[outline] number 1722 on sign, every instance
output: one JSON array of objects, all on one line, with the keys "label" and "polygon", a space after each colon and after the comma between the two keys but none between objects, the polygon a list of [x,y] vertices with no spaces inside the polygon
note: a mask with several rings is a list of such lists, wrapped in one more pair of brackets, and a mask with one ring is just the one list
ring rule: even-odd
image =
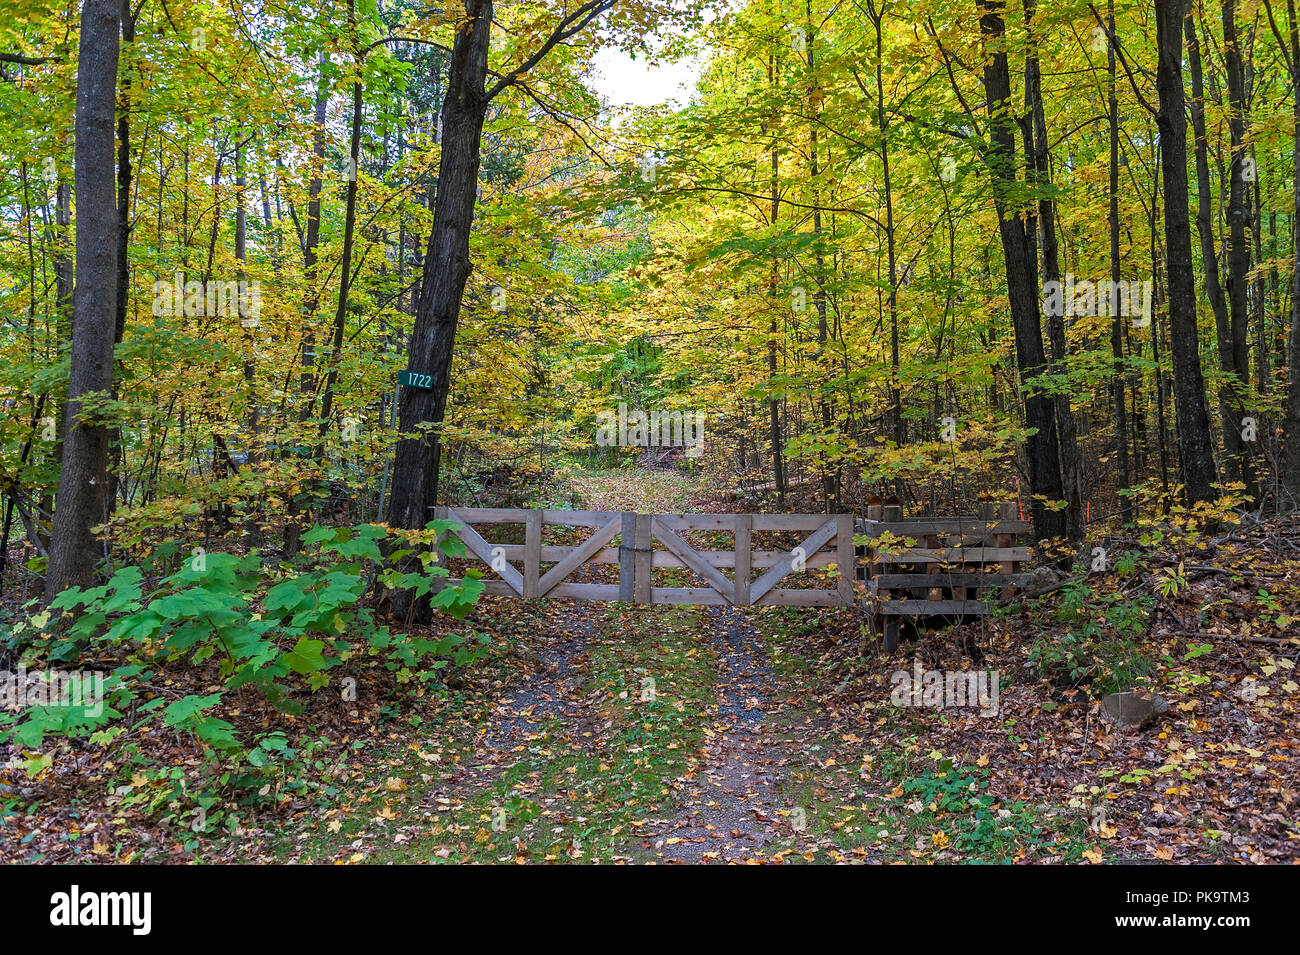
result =
[{"label": "number 1722 on sign", "polygon": [[414,388],[426,390],[431,390],[432,386],[432,376],[429,374],[406,370],[399,372],[398,384]]}]

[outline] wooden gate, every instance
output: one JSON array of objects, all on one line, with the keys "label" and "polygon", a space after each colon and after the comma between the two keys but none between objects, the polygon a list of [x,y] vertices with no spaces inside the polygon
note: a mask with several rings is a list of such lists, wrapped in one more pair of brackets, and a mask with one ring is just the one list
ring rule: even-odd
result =
[{"label": "wooden gate", "polygon": [[[644,514],[621,512],[439,507],[434,516],[457,523],[451,533],[464,542],[471,558],[486,565],[485,582],[487,593],[534,598],[548,597],[655,604],[850,606],[854,603],[853,515],[765,514]],[[655,587],[655,568],[685,568],[703,580],[703,587]],[[493,543],[480,534],[474,525],[524,525],[524,543]],[[618,583],[586,583],[569,579],[583,565],[618,565]],[[546,526],[592,529],[580,544],[559,546],[542,543]],[[733,546],[728,550],[702,549],[689,543],[684,535],[700,531],[730,533]],[[788,549],[753,550],[753,535],[757,533],[793,533],[801,542]],[[835,570],[826,587],[820,575],[807,572],[834,565]],[[777,587],[794,576],[811,587]]]}]

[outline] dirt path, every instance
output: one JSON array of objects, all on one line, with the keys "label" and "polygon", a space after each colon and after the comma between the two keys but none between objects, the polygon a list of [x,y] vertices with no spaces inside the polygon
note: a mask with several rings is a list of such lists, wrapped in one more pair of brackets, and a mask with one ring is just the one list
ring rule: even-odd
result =
[{"label": "dirt path", "polygon": [[741,612],[729,608],[711,608],[706,618],[719,655],[717,719],[704,750],[704,759],[697,773],[682,782],[679,798],[681,808],[676,816],[650,823],[643,834],[653,841],[655,857],[667,862],[688,863],[745,861],[766,856],[775,842],[787,842],[797,834],[798,813],[785,806],[779,795],[780,766],[787,761],[771,740],[769,712],[778,706],[775,699],[778,693],[762,639]]},{"label": "dirt path", "polygon": [[536,635],[533,650],[535,660],[528,676],[506,689],[493,705],[485,728],[477,737],[474,755],[431,796],[439,801],[460,799],[489,785],[518,760],[529,743],[549,736],[552,720],[559,720],[563,735],[575,739],[582,716],[582,673],[588,646],[598,627],[599,610],[588,604],[574,602],[552,621],[553,625]]}]

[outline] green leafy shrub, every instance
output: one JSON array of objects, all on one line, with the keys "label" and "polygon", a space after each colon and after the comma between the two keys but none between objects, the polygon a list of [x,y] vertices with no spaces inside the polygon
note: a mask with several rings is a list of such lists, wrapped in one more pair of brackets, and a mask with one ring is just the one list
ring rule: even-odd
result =
[{"label": "green leafy shrub", "polygon": [[[426,596],[448,572],[426,547],[455,523],[435,520],[422,532],[393,531],[377,525],[313,528],[303,536],[304,552],[289,566],[266,566],[256,552],[241,557],[194,548],[181,567],[148,591],[141,567],[123,567],[101,586],[60,592],[47,609],[10,628],[6,641],[35,666],[77,664],[88,669],[92,660],[124,661],[104,677],[102,706],[30,706],[16,713],[0,713],[0,740],[36,751],[47,736],[89,738],[93,743],[123,745],[127,763],[149,763],[128,741],[153,724],[167,727],[197,739],[212,763],[211,779],[219,788],[254,789],[285,781],[279,767],[297,755],[282,733],[263,734],[251,742],[240,739],[235,726],[215,714],[226,693],[251,688],[284,713],[301,713],[298,693],[319,691],[331,683],[330,671],[357,654],[375,656],[403,684],[435,681],[441,668],[474,664],[487,652],[488,636],[471,632],[434,636],[391,632],[362,601],[374,580]],[[195,666],[216,662],[221,684],[215,691],[169,699],[153,683],[160,667],[179,661]],[[433,592],[430,603],[463,621],[485,589],[473,570],[462,583]],[[150,808],[176,803],[186,778],[172,766],[152,781],[147,802]],[[394,546],[388,560],[418,556],[417,570],[385,569],[385,545]],[[440,545],[442,553],[461,557],[464,545],[450,534]]]},{"label": "green leafy shrub", "polygon": [[1145,629],[1153,600],[1147,596],[1128,599],[1117,593],[1099,594],[1082,582],[1065,589],[1057,616],[1069,624],[1064,636],[1041,636],[1031,648],[1029,656],[1045,677],[1060,685],[1089,685],[1098,695],[1132,688],[1149,679],[1155,668],[1154,663],[1142,653],[1138,641]]}]

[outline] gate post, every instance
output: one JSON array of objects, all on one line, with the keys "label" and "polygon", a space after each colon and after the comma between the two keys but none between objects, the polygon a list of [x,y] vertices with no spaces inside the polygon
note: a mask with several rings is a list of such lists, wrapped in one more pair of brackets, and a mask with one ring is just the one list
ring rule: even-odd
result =
[{"label": "gate post", "polygon": [[544,511],[531,509],[528,513],[525,529],[524,582],[524,597],[532,599],[538,596],[538,584],[540,573],[540,554],[542,538]]},{"label": "gate post", "polygon": [[635,583],[634,590],[635,602],[647,604],[652,603],[652,535],[651,530],[652,514],[635,514],[634,546],[635,550],[634,557]]},{"label": "gate post", "polygon": [[735,519],[734,550],[735,557],[734,566],[734,605],[740,607],[750,606],[752,555],[752,516],[748,514],[736,514]]},{"label": "gate post", "polygon": [[[1016,520],[1018,510],[1016,502],[1002,502],[998,508],[998,515],[1001,520],[1007,521]],[[1000,534],[997,539],[996,543],[999,548],[1013,548],[1016,544],[1016,535],[1008,534]],[[1015,574],[1018,570],[1017,562],[1010,560],[1001,561],[1000,572],[1007,575]],[[1000,591],[1004,597],[1014,594],[1016,589],[1014,583],[1009,583]]]},{"label": "gate post", "polygon": [[633,512],[623,512],[622,517],[619,554],[619,600],[623,602],[632,602],[635,598],[635,532],[637,515]]},{"label": "gate post", "polygon": [[843,606],[852,606],[854,602],[854,584],[856,577],[856,560],[853,540],[855,528],[854,517],[850,514],[842,514],[837,517],[837,561],[839,578],[837,582],[837,589]]},{"label": "gate post", "polygon": [[[900,628],[901,618],[897,613],[885,615],[883,622],[883,642],[885,651],[892,654],[898,647],[900,638]],[[881,517],[884,522],[900,522],[902,518],[902,505],[884,505],[881,510]],[[907,591],[903,590],[900,595],[904,600],[908,596]],[[882,573],[888,569],[888,564],[882,566]],[[888,599],[889,591],[886,591],[885,599]]]}]

